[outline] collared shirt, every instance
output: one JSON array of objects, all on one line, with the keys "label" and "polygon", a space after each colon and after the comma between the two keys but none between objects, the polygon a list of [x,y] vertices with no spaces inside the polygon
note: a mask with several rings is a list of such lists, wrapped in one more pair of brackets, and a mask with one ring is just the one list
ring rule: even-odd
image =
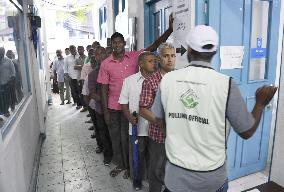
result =
[{"label": "collared shirt", "polygon": [[0,85],[4,85],[8,83],[11,78],[11,77],[15,77],[15,68],[13,63],[12,60],[6,57],[2,57],[4,58],[0,59]]},{"label": "collared shirt", "polygon": [[64,58],[60,59],[58,59],[54,60],[53,65],[53,71],[55,71],[57,75],[57,81],[60,82],[64,82]]},{"label": "collared shirt", "polygon": [[[88,86],[88,74],[84,81],[84,84],[82,90],[82,94],[86,96],[89,96],[90,94],[90,92]],[[89,107],[90,107],[95,110],[96,106],[96,103],[94,99],[90,99],[89,103]]]},{"label": "collared shirt", "polygon": [[[162,78],[162,74],[161,74],[160,70],[159,70],[145,80],[143,83],[142,89],[140,97],[140,101],[139,105],[140,107],[144,107],[150,109],[151,109],[152,105],[153,105],[157,90],[158,90],[160,82]],[[148,136],[153,140],[158,143],[164,143],[165,139],[165,135],[164,134],[161,130],[158,125],[150,123],[148,132]]]},{"label": "collared shirt", "polygon": [[75,79],[79,80],[80,78],[80,70],[75,70],[74,68],[76,61],[76,60],[79,56],[80,55],[73,56],[75,55],[68,55],[64,60],[64,73],[66,73],[72,78],[70,79]]},{"label": "collared shirt", "polygon": [[81,78],[79,79],[84,80],[85,80],[88,74],[93,70],[90,63],[87,63],[83,65],[81,72]]},{"label": "collared shirt", "polygon": [[[139,113],[139,101],[143,82],[145,79],[141,73],[142,72],[139,72],[135,74],[128,77],[124,80],[119,100],[120,105],[121,104],[129,104],[129,108],[131,115],[135,110],[138,115]],[[138,116],[138,136],[148,136],[148,130],[149,124],[147,120],[140,116]],[[129,135],[132,135],[132,125],[133,124],[129,123]]]},{"label": "collared shirt", "polygon": [[101,65],[98,77],[98,82],[102,84],[109,85],[108,100],[108,108],[111,109],[117,110],[121,110],[121,107],[118,101],[120,94],[123,82],[124,79],[129,76],[137,72],[138,70],[138,57],[141,52],[143,52],[143,50],[138,51],[126,52],[122,61],[115,60],[112,55],[103,61]]},{"label": "collared shirt", "polygon": [[84,64],[84,62],[87,57],[86,55],[81,56],[79,55],[78,59],[77,57],[75,61],[75,65],[78,65],[83,66]]},{"label": "collared shirt", "polygon": [[[88,86],[90,93],[91,93],[95,92],[96,94],[101,95],[101,84],[97,83],[97,80],[99,71],[99,67],[96,68],[89,73],[88,78]],[[95,104],[96,102],[95,106],[96,104],[95,110],[97,113],[102,114],[102,105],[100,101],[96,101]]]}]

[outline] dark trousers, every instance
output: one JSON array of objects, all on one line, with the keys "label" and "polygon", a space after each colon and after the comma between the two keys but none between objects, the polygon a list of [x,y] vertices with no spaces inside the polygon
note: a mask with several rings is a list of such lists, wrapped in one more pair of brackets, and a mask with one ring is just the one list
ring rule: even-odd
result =
[{"label": "dark trousers", "polygon": [[89,107],[88,106],[88,110],[92,120],[94,126],[94,130],[96,135],[97,146],[103,149],[103,143],[101,139],[100,134],[97,123],[96,115],[95,114],[95,110]]},{"label": "dark trousers", "polygon": [[84,108],[87,108],[88,107],[84,100],[84,95],[82,94],[83,84],[84,86],[84,82],[85,81],[81,80],[79,82],[79,94],[80,92],[79,96],[81,104]]},{"label": "dark trousers", "polygon": [[81,106],[80,96],[80,92],[78,80],[76,79],[71,79],[69,83],[70,85],[71,91],[71,95],[73,99],[73,102],[77,104],[77,106]]},{"label": "dark trousers", "polygon": [[[146,179],[147,178],[146,174],[147,176],[149,161],[149,151],[148,146],[149,148],[148,141],[148,137],[146,136],[138,136],[138,153],[139,165],[139,169],[138,180],[141,181]],[[130,172],[130,176],[132,180],[133,178],[133,145],[131,141],[131,135],[129,135],[129,154]]]},{"label": "dark trousers", "polygon": [[11,101],[10,90],[9,85],[8,83],[4,85],[0,85],[0,114],[5,114],[9,112],[9,108]]},{"label": "dark trousers", "polygon": [[129,145],[128,141],[129,137],[128,131],[129,123],[127,119],[125,117],[122,111],[118,110],[109,110],[110,114],[110,123],[109,132],[111,137],[114,156],[114,158],[116,162],[118,167],[124,169],[129,169],[129,158],[128,160],[129,154]]},{"label": "dark trousers", "polygon": [[165,144],[163,143],[158,143],[149,138],[149,144],[150,158],[149,177],[149,192],[160,192],[164,183],[165,171],[166,159]]},{"label": "dark trousers", "polygon": [[103,114],[102,114],[95,112],[96,120],[96,124],[99,131],[99,135],[102,142],[103,148],[104,159],[107,161],[110,161],[112,158],[113,153],[112,149],[112,145],[108,128],[105,122]]}]

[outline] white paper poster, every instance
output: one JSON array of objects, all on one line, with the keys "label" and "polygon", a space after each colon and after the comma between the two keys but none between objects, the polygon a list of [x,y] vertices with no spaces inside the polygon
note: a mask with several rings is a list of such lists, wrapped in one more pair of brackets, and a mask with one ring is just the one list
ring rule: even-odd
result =
[{"label": "white paper poster", "polygon": [[221,67],[221,69],[233,69],[242,68],[242,64],[244,53],[244,46],[221,46],[220,49]]},{"label": "white paper poster", "polygon": [[192,21],[191,23],[192,16],[191,5],[192,1],[190,0],[174,0],[173,2],[174,22],[174,33],[173,31],[174,39],[174,45],[176,49],[176,69],[179,69],[184,67],[188,65],[187,56],[186,50],[187,52],[186,38],[189,31],[192,26]]}]

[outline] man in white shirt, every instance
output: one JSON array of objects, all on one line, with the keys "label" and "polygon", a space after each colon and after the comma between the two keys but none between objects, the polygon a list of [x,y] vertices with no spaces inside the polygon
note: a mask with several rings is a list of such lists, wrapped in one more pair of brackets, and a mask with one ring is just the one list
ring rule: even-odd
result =
[{"label": "man in white shirt", "polygon": [[80,56],[77,55],[76,47],[73,45],[72,44],[69,48],[71,53],[71,55],[67,56],[64,61],[64,71],[65,77],[69,82],[71,90],[71,94],[74,102],[74,105],[77,105],[76,109],[80,109],[81,108],[80,93],[79,84],[78,80],[80,79],[80,70],[77,70],[74,68],[76,63],[76,59]]},{"label": "man in white shirt", "polygon": [[[54,60],[53,65],[54,76],[57,76],[57,79],[59,90],[60,95],[61,103],[60,105],[64,105],[64,85],[66,81],[64,77],[64,59],[62,55],[62,51],[60,50],[58,50],[56,51],[57,59]],[[70,104],[70,93],[69,86],[66,86],[66,99],[68,100],[67,104]]]},{"label": "man in white shirt", "polygon": [[132,155],[133,145],[131,144],[132,126],[137,124],[138,140],[138,146],[139,168],[139,172],[137,180],[133,183],[135,190],[140,190],[142,186],[142,181],[145,176],[146,167],[146,163],[148,159],[148,121],[143,118],[144,117],[139,116],[138,118],[133,115],[133,111],[139,114],[139,105],[140,95],[142,88],[143,81],[149,76],[155,72],[155,57],[153,53],[149,52],[143,52],[139,55],[138,60],[140,71],[137,73],[128,77],[124,80],[119,100],[124,114],[127,119],[128,119],[129,123],[129,133],[130,137],[129,148],[129,153],[130,175],[133,180],[133,159]]}]

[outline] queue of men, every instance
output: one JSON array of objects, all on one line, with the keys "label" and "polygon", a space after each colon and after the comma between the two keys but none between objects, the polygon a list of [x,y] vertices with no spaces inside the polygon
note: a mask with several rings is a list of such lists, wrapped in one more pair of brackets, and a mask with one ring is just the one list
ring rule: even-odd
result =
[{"label": "queue of men", "polygon": [[[122,34],[116,32],[111,37],[111,53],[96,42],[88,47],[88,56],[84,56],[84,47],[79,46],[76,52],[76,47],[72,45],[69,48],[71,54],[62,61],[62,54],[60,50],[56,51],[58,59],[54,68],[61,83],[68,82],[71,89],[71,93],[76,109],[88,110],[93,123],[93,127],[97,144],[96,153],[103,153],[105,167],[112,162],[117,166],[109,173],[112,178],[123,172],[123,178],[132,178],[134,190],[139,190],[143,187],[142,181],[147,180],[149,184],[149,192],[156,192],[166,191],[179,192],[189,191],[196,192],[220,192],[227,191],[228,185],[226,166],[226,142],[228,130],[226,123],[226,117],[238,134],[245,139],[251,137],[257,128],[264,108],[274,96],[277,88],[270,86],[261,87],[256,93],[256,103],[252,113],[248,112],[245,103],[235,82],[229,77],[219,73],[211,68],[211,61],[218,48],[218,34],[210,26],[197,26],[191,30],[187,38],[189,66],[183,69],[175,70],[175,49],[173,45],[165,42],[172,32],[172,20],[171,16],[169,29],[150,46],[142,50],[129,52],[125,51],[126,43]],[[70,97],[64,97],[64,89],[60,85],[60,97],[63,105],[66,98],[70,104]],[[137,140],[133,140],[134,131],[137,127]],[[158,55],[152,53],[157,49]]]},{"label": "queue of men", "polygon": [[[22,84],[21,74],[19,68],[19,63],[17,59],[15,59],[15,55],[13,51],[11,50],[7,50],[6,55],[5,57],[5,51],[4,47],[0,47],[0,115],[2,115],[7,118],[8,118],[15,109],[16,104],[17,104],[21,101],[23,97]],[[1,121],[5,120],[1,117],[0,116],[0,121]]]}]

